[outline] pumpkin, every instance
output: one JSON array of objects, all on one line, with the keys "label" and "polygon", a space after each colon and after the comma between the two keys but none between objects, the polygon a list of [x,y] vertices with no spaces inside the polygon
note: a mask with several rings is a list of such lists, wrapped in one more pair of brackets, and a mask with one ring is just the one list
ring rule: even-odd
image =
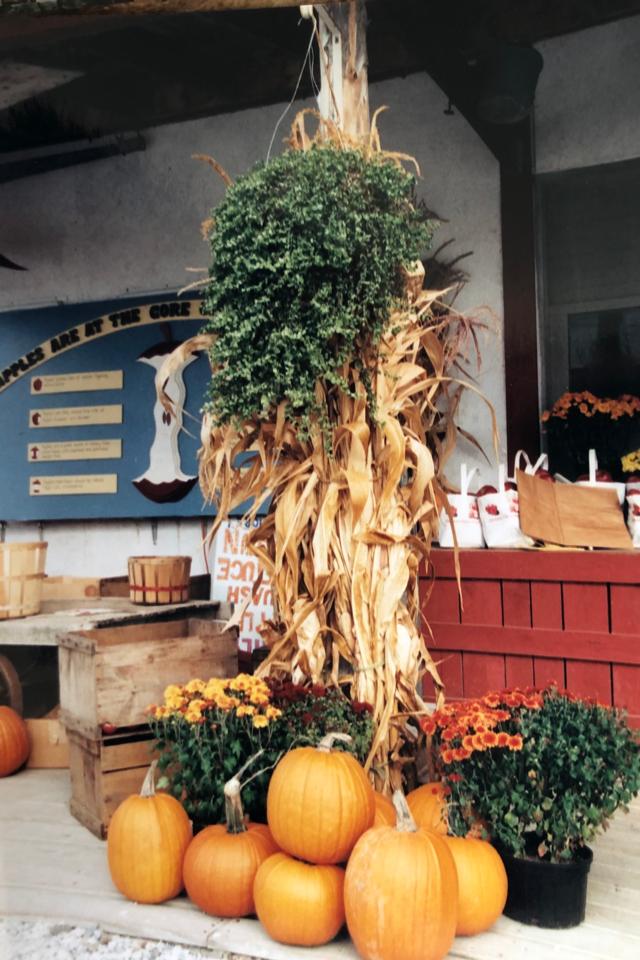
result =
[{"label": "pumpkin", "polygon": [[445,841],[455,861],[458,879],[458,915],[456,935],[469,936],[488,930],[503,911],[507,897],[508,884],[506,872],[502,859],[492,845],[483,840],[475,838],[446,837]]},{"label": "pumpkin", "polygon": [[439,782],[431,782],[422,785],[409,793],[406,798],[410,811],[418,826],[435,832],[442,835],[446,835],[448,830],[445,791],[443,784]]},{"label": "pumpkin", "polygon": [[416,827],[403,794],[397,790],[393,797],[397,815],[396,825],[375,827],[366,832],[357,843],[347,864],[345,882],[345,905],[347,925],[357,951],[364,960],[440,960],[448,953],[455,935],[457,912],[457,876],[453,857],[443,837],[431,831]]},{"label": "pumpkin", "polygon": [[0,777],[4,777],[18,770],[27,761],[30,751],[30,744],[26,724],[20,715],[9,706],[0,706]]},{"label": "pumpkin", "polygon": [[322,945],[334,938],[344,924],[344,869],[333,865],[318,865],[301,862],[281,852],[268,858],[258,869],[254,885],[254,897],[257,916],[272,939],[287,944],[308,947]]},{"label": "pumpkin", "polygon": [[107,847],[109,869],[113,883],[122,894],[131,900],[142,903],[159,903],[177,896],[183,885],[183,863],[185,852],[191,839],[191,823],[181,804],[172,796],[162,793],[156,794],[154,781],[156,760],[147,773],[139,795],[129,796],[118,806],[109,824]]},{"label": "pumpkin", "polygon": [[335,740],[349,740],[349,735],[330,733],[315,747],[304,747],[293,749],[283,757],[275,769],[269,785],[267,799],[267,820],[273,837],[278,847],[293,856],[317,864],[335,864],[345,861],[361,834],[372,825],[375,811],[374,793],[363,769],[351,753],[331,750]]},{"label": "pumpkin", "polygon": [[393,804],[389,798],[375,791],[374,797],[375,805],[375,812],[373,826],[389,825],[391,826],[395,825],[396,817]]},{"label": "pumpkin", "polygon": [[238,777],[233,777],[224,786],[226,823],[207,827],[194,838],[187,849],[183,865],[184,885],[191,900],[204,912],[221,917],[242,917],[254,913],[253,885],[256,873],[263,861],[278,851],[267,825],[245,822],[240,796],[241,784]]}]

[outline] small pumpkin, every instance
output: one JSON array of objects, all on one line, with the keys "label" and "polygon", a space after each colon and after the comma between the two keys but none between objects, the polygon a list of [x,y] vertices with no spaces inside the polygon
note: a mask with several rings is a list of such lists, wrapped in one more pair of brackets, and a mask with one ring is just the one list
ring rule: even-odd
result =
[{"label": "small pumpkin", "polygon": [[258,869],[254,885],[254,897],[257,916],[272,939],[287,944],[309,947],[322,945],[333,939],[344,924],[344,869],[333,865],[319,865],[304,863],[281,852],[268,858]]},{"label": "small pumpkin", "polygon": [[446,797],[442,783],[434,781],[424,784],[407,794],[406,800],[412,815],[419,827],[430,830],[442,835],[446,835],[448,830]]},{"label": "small pumpkin", "polygon": [[293,856],[315,864],[337,864],[345,861],[361,834],[372,825],[375,811],[374,793],[364,770],[352,754],[331,749],[336,740],[348,741],[352,738],[345,734],[330,733],[315,747],[296,748],[285,755],[276,767],[269,785],[267,799],[267,820],[273,837],[278,847]]},{"label": "small pumpkin", "polygon": [[207,827],[192,840],[186,852],[183,869],[184,883],[188,896],[204,912],[221,917],[244,917],[255,912],[253,888],[256,873],[260,865],[278,850],[267,825],[245,821],[240,797],[241,783],[237,776],[227,782],[224,786],[226,823]]},{"label": "small pumpkin", "polygon": [[162,793],[156,794],[154,781],[156,760],[147,773],[139,795],[131,795],[118,806],[109,824],[107,846],[109,869],[113,883],[124,896],[139,903],[159,903],[177,896],[183,888],[183,859],[192,836],[191,823],[182,805],[172,796]]},{"label": "small pumpkin", "polygon": [[396,819],[395,811],[393,804],[389,798],[382,794],[374,792],[375,812],[373,826],[378,826],[387,825],[394,826]]},{"label": "small pumpkin", "polygon": [[508,889],[507,875],[502,859],[492,845],[481,839],[466,837],[446,837],[445,841],[455,861],[458,879],[458,917],[456,931],[456,936],[471,936],[489,929],[502,913],[506,902]]},{"label": "small pumpkin", "polygon": [[9,706],[0,706],[0,777],[4,777],[18,770],[28,759],[30,751],[30,743],[26,724],[20,715]]},{"label": "small pumpkin", "polygon": [[395,826],[373,827],[362,836],[353,850],[346,869],[345,886],[345,905],[347,926],[357,951],[364,960],[441,960],[448,953],[455,935],[458,897],[456,868],[452,855],[443,837],[433,832],[416,827],[402,792],[397,790],[393,797],[398,819]]}]

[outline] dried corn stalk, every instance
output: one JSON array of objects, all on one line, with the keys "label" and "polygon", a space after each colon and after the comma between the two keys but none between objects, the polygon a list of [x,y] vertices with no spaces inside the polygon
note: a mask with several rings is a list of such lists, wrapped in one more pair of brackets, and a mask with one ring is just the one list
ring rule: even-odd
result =
[{"label": "dried corn stalk", "polygon": [[[250,498],[253,502],[247,516],[251,520],[270,497],[270,508],[261,526],[251,530],[247,545],[272,582],[277,617],[262,630],[270,651],[260,670],[262,675],[291,676],[295,682],[325,680],[348,687],[353,698],[373,705],[376,735],[366,764],[379,788],[389,791],[402,780],[403,746],[418,734],[410,718],[426,708],[421,696],[423,676],[429,673],[439,702],[444,688],[421,631],[418,586],[419,567],[428,556],[444,494],[439,476],[455,442],[456,430],[452,417],[462,385],[452,374],[470,323],[441,302],[442,291],[422,291],[423,268],[407,274],[407,302],[390,317],[386,335],[358,367],[348,363],[339,371],[351,388],[349,393],[318,381],[317,398],[325,404],[333,431],[329,452],[321,432],[303,442],[287,422],[285,405],[281,403],[272,422],[255,419],[238,426],[218,426],[203,418],[199,485],[217,511],[211,536],[234,509]],[[212,340],[202,335],[179,348],[159,375],[159,390],[172,363],[180,363],[185,353],[206,347]],[[301,150],[311,145],[301,117],[295,121],[292,142]],[[362,365],[371,373],[369,394],[361,378]],[[375,120],[368,149],[379,149]],[[240,467],[237,456],[249,453]]]}]

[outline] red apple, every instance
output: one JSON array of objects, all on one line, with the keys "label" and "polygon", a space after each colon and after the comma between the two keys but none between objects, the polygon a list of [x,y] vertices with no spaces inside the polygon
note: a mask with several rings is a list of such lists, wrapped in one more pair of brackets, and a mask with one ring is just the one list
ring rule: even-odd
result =
[{"label": "red apple", "polygon": [[505,486],[505,490],[517,491],[517,485],[518,484],[513,481],[506,481]]},{"label": "red apple", "polygon": [[117,731],[117,727],[113,724],[109,722],[103,722],[101,726],[101,730],[105,735],[109,735],[114,733]]},{"label": "red apple", "polygon": [[499,510],[497,506],[493,504],[488,504],[485,508],[486,513],[495,516],[499,516]]},{"label": "red apple", "polygon": [[496,494],[497,490],[494,486],[490,485],[483,485],[478,491],[476,495],[477,497],[481,497],[490,494]]},{"label": "red apple", "polygon": [[[611,474],[605,470],[597,470],[595,477],[596,482],[612,482],[613,479]],[[578,477],[578,481],[589,481],[590,479],[589,474],[583,474]]]},{"label": "red apple", "polygon": [[640,487],[636,487],[638,488],[629,488],[627,491],[627,496],[636,495],[640,495]]},{"label": "red apple", "polygon": [[540,479],[551,482],[556,482],[553,476],[548,470],[540,469],[536,472],[535,476]]},{"label": "red apple", "polygon": [[640,474],[636,473],[629,475],[629,477],[625,479],[627,483],[636,482],[640,483]]}]

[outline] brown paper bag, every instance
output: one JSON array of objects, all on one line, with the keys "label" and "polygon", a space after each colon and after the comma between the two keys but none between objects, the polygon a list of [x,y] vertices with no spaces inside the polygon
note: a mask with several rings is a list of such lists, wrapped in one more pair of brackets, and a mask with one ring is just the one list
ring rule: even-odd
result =
[{"label": "brown paper bag", "polygon": [[590,487],[579,487],[572,484],[554,483],[518,470],[516,474],[519,498],[521,528],[524,533],[536,539],[563,546],[582,547],[601,547],[619,549],[633,549],[632,541],[627,530],[615,490]]}]

